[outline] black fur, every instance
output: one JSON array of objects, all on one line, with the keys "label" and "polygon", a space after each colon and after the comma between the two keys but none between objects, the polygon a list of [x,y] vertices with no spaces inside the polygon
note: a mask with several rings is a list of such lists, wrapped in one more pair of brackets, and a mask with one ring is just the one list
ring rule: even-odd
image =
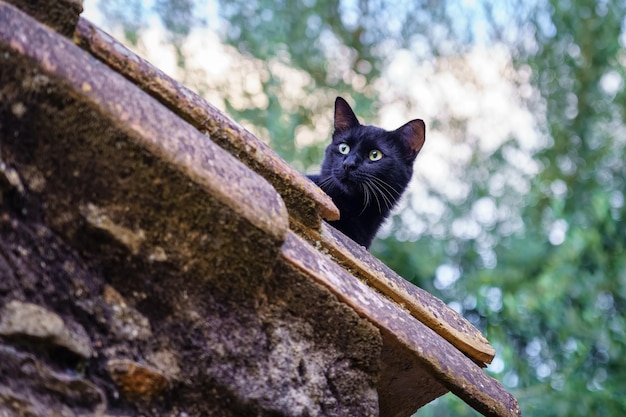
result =
[{"label": "black fur", "polygon": [[[335,103],[334,130],[331,144],[327,147],[320,175],[312,175],[308,177],[330,196],[340,211],[340,220],[329,223],[358,243],[368,248],[379,228],[397,202],[409,183],[413,172],[413,163],[425,141],[425,126],[423,120],[413,120],[392,132],[373,126],[361,125],[347,102],[338,96]],[[382,152],[382,157],[376,161],[377,154],[373,154],[373,161],[369,154],[374,151]]]}]

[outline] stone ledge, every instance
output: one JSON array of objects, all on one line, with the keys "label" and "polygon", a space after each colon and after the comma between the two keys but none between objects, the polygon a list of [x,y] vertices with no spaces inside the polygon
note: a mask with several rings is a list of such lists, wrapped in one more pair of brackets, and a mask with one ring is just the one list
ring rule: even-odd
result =
[{"label": "stone ledge", "polygon": [[[383,350],[387,352],[388,357],[406,362],[405,369],[422,368],[418,371],[392,374],[386,373],[384,361],[381,380],[394,382],[388,387],[380,387],[379,392],[381,404],[385,403],[389,407],[398,409],[398,415],[409,415],[416,409],[446,392],[437,386],[439,384],[451,391],[486,416],[519,416],[520,411],[516,401],[496,380],[486,375],[479,366],[470,360],[460,351],[414,317],[406,310],[376,292],[335,263],[329,258],[320,254],[294,234],[289,234],[283,248],[282,253],[291,263],[305,272],[314,280],[326,286],[341,300],[352,307],[355,311],[378,327],[383,335]],[[396,396],[401,394],[407,386],[413,386],[413,396],[401,398],[406,401],[403,405]],[[425,379],[415,380],[415,373],[421,374]]]},{"label": "stone ledge", "polygon": [[[14,154],[3,154],[5,163],[18,165],[28,163],[31,180],[46,198],[47,212],[51,223],[71,236],[76,235],[80,225],[98,229],[123,245],[131,246],[133,252],[149,251],[156,260],[179,256],[188,257],[234,240],[238,242],[238,250],[232,253],[231,266],[245,267],[264,259],[268,268],[272,265],[288,227],[287,213],[281,198],[270,184],[129,82],[69,42],[33,22],[24,23],[18,11],[6,5],[0,5],[1,66],[3,73],[3,102],[10,107],[12,117],[6,120],[3,127],[15,133],[3,141],[5,152],[13,147]],[[21,137],[38,137],[37,146],[23,147]],[[163,213],[177,213],[175,217],[164,217]],[[68,207],[69,195],[76,204]],[[224,260],[214,259],[214,263],[225,264]],[[148,188],[154,190],[148,194],[143,191]],[[130,212],[136,214],[130,218],[125,215]]]},{"label": "stone ledge", "polygon": [[314,239],[318,239],[324,249],[332,255],[335,261],[365,281],[366,283],[408,310],[412,315],[460,350],[482,367],[487,363],[491,363],[495,355],[495,351],[482,334],[465,319],[440,300],[422,289],[413,285],[402,278],[360,246],[335,229],[327,225],[323,225],[321,235],[313,234]]},{"label": "stone ledge", "polygon": [[198,95],[133,53],[120,43],[84,19],[80,19],[75,36],[76,43],[147,92],[199,130],[208,134],[211,139],[269,181],[278,191],[286,202],[290,215],[298,222],[312,228],[320,228],[320,219],[335,220],[339,218],[339,213],[332,200],[310,181],[289,165],[264,143],[226,115]]}]

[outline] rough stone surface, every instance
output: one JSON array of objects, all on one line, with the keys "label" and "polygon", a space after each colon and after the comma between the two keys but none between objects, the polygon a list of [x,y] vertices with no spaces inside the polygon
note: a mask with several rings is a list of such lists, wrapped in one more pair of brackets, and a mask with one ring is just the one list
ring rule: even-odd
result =
[{"label": "rough stone surface", "polygon": [[427,367],[404,346],[391,335],[387,333],[384,337],[383,350],[381,356],[382,371],[377,384],[379,395],[380,417],[399,417],[412,415],[414,411],[432,400],[449,392],[448,388],[444,386],[432,375]]},{"label": "rough stone surface", "polygon": [[37,356],[0,343],[0,415],[7,416],[49,416],[53,415],[66,416],[109,416],[106,412],[107,403],[105,394],[98,386],[80,374],[67,373],[67,367],[62,371],[57,370],[51,361],[41,360]]},{"label": "rough stone surface", "polygon": [[72,36],[75,30],[80,14],[83,10],[83,0],[57,0],[52,2],[39,0],[6,0],[14,5],[65,36]]},{"label": "rough stone surface", "polygon": [[[280,262],[280,252],[288,224],[285,208],[275,190],[261,178],[122,78],[69,43],[0,2],[0,139],[2,146],[0,184],[0,307],[23,304],[39,306],[47,317],[58,317],[68,329],[83,328],[94,352],[89,358],[47,344],[42,350],[39,338],[0,336],[0,348],[7,355],[0,365],[0,404],[7,413],[22,415],[138,415],[285,416],[378,415],[378,397],[376,389],[382,340],[379,331],[324,288]],[[33,364],[25,375],[23,362]]]},{"label": "rough stone surface", "polygon": [[58,315],[35,304],[25,303],[13,299],[0,310],[0,335],[10,339],[32,339],[35,343],[48,344],[52,347],[62,347],[85,359],[91,357],[92,353],[89,339],[80,325],[75,325],[75,330],[70,330]]},{"label": "rough stone surface", "polygon": [[[86,256],[67,246],[61,238],[38,222],[34,214],[24,215],[11,209],[22,205],[13,199],[14,188],[4,188],[0,219],[0,270],[4,278],[0,284],[0,305],[13,305],[18,298],[41,305],[67,322],[76,321],[85,329],[94,345],[95,355],[88,360],[53,349],[41,350],[36,339],[0,338],[0,398],[11,404],[11,414],[49,415],[46,410],[56,410],[61,415],[167,415],[176,414],[224,416],[256,415],[275,416],[378,415],[378,397],[376,389],[381,343],[380,333],[366,320],[362,319],[325,289],[282,262],[277,263],[273,280],[252,279],[254,290],[246,301],[223,294],[216,296],[200,277],[132,258],[130,253],[118,261],[130,268],[117,283],[120,294],[126,294],[123,303],[145,313],[153,329],[150,338],[121,338],[118,329],[126,327],[125,319],[115,311],[120,301],[112,301],[110,285],[106,283],[109,269],[92,256]],[[55,395],[40,394],[52,386]],[[85,240],[98,241],[98,235],[88,235]],[[28,373],[24,373],[24,362],[31,364]],[[158,275],[158,287],[149,279]]]},{"label": "rough stone surface", "polygon": [[108,360],[106,365],[109,372],[109,375],[124,396],[131,400],[138,399],[146,402],[151,400],[169,386],[169,382],[166,376],[157,370],[146,365],[127,359],[115,359]]},{"label": "rough stone surface", "polygon": [[152,336],[152,332],[149,320],[127,302],[122,295],[109,285],[105,285],[103,289],[103,300],[111,310],[111,315],[108,321],[111,334],[121,340],[126,340],[147,339]]}]

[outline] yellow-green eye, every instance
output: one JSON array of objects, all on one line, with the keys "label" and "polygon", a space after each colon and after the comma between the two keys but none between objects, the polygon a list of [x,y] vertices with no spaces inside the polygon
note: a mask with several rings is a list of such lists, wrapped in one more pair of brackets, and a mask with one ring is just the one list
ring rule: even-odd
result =
[{"label": "yellow-green eye", "polygon": [[380,160],[383,156],[382,152],[376,149],[373,150],[369,152],[369,159],[372,161],[376,161]]},{"label": "yellow-green eye", "polygon": [[339,152],[344,155],[348,154],[350,150],[350,146],[345,143],[340,143],[338,147]]}]

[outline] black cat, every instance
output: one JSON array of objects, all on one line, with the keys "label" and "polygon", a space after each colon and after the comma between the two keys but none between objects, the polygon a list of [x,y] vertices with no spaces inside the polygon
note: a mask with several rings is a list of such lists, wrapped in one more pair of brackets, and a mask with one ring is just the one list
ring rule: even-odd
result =
[{"label": "black cat", "polygon": [[358,243],[368,248],[379,228],[406,188],[411,178],[415,159],[425,141],[425,124],[421,119],[413,120],[392,132],[373,126],[361,125],[347,102],[338,96],[335,102],[334,129],[331,143],[326,149],[320,175],[312,175],[308,177],[330,196],[340,211],[340,220],[329,223]]}]

